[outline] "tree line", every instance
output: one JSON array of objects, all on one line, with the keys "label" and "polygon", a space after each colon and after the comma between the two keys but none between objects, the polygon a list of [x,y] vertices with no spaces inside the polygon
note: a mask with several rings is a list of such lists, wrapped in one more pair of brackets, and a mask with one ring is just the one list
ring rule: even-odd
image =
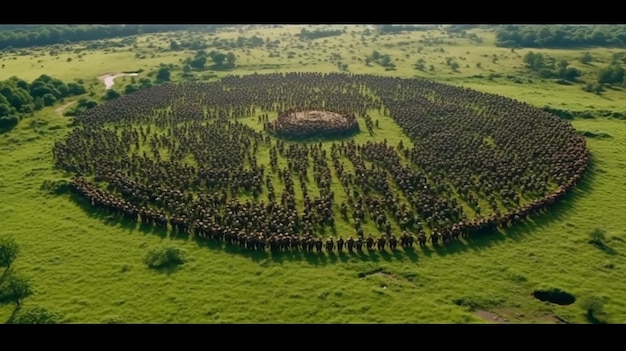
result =
[{"label": "tree line", "polygon": [[44,74],[33,81],[29,83],[15,76],[4,81],[0,81],[0,130],[5,130],[10,129],[17,125],[21,116],[35,111],[47,106],[51,106],[57,101],[66,97],[80,95],[87,92],[83,84],[76,82],[65,83],[62,81]]},{"label": "tree line", "polygon": [[[523,60],[527,68],[535,73],[542,78],[556,78],[561,81],[574,82],[580,82],[582,72],[576,68],[570,66],[568,61],[563,59],[558,61],[539,52],[530,51],[524,56]],[[602,67],[596,71],[596,80],[584,82],[582,90],[599,94],[603,92],[605,86],[611,86],[626,85],[626,71],[622,65],[626,62],[626,53],[614,53],[608,65]],[[584,52],[577,60],[585,65],[590,64],[594,59],[590,52]]]},{"label": "tree line", "polygon": [[402,32],[413,31],[429,31],[437,27],[434,25],[396,25],[386,24],[384,25],[380,25],[376,27],[379,34],[394,34]]},{"label": "tree line", "polygon": [[626,42],[626,26],[610,25],[507,25],[501,27],[496,30],[496,45],[502,47],[557,48],[586,47],[584,46],[604,46],[615,47],[624,45]]},{"label": "tree line", "polygon": [[95,40],[129,36],[150,33],[184,30],[213,30],[217,29],[218,25],[153,25],[142,24],[138,25],[36,25],[4,26],[0,28],[0,50],[14,48],[22,48],[34,46],[42,46],[51,45],[68,42],[73,42]]},{"label": "tree line", "polygon": [[321,38],[334,36],[338,36],[344,33],[344,31],[339,29],[335,30],[321,30],[323,29],[309,31],[309,30],[303,28],[299,34],[296,35],[303,39],[307,39],[311,40]]}]

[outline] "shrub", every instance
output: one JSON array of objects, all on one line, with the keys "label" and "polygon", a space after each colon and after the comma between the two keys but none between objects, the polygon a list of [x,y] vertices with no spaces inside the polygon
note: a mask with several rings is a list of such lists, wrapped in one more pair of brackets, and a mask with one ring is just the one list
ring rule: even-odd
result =
[{"label": "shrub", "polygon": [[185,262],[186,257],[185,251],[179,248],[171,246],[168,246],[151,249],[147,254],[144,259],[144,263],[151,268],[162,268],[182,264]]},{"label": "shrub", "polygon": [[63,317],[60,313],[48,310],[47,308],[40,306],[33,306],[19,309],[12,319],[10,320],[10,324],[56,324],[60,323]]},{"label": "shrub", "polygon": [[0,267],[5,267],[9,269],[14,261],[16,259],[20,249],[17,243],[14,238],[9,236],[10,237],[0,237]]},{"label": "shrub", "polygon": [[0,130],[5,129],[11,129],[17,125],[19,121],[18,117],[14,116],[2,116],[4,117],[0,117]]}]

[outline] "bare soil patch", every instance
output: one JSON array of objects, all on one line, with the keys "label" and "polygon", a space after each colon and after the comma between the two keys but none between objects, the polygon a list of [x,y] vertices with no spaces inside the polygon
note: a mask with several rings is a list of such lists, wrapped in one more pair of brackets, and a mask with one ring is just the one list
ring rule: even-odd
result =
[{"label": "bare soil patch", "polygon": [[474,311],[475,315],[489,322],[499,324],[512,324],[529,323],[552,324],[569,324],[567,321],[553,314],[534,314],[531,316],[524,316],[507,309],[503,309],[496,311],[490,311],[479,309]]},{"label": "bare soil patch", "polygon": [[105,85],[105,89],[107,90],[111,89],[114,85],[114,79],[124,76],[136,76],[139,74],[137,73],[129,73],[120,72],[116,73],[109,73],[98,77],[98,79],[102,81]]},{"label": "bare soil patch", "polygon": [[474,314],[483,319],[490,322],[500,324],[506,324],[510,322],[497,314],[496,313],[484,310],[475,310]]},{"label": "bare soil patch", "polygon": [[76,103],[76,101],[71,101],[55,109],[55,111],[59,116],[63,116],[63,112],[72,105]]}]

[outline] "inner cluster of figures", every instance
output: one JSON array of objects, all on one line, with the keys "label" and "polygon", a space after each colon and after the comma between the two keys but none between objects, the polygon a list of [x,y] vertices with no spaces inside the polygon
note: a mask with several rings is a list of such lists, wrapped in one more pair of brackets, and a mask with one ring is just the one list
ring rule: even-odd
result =
[{"label": "inner cluster of figures", "polygon": [[[76,174],[70,189],[95,207],[152,226],[222,242],[235,243],[252,250],[339,250],[339,238],[317,238],[329,229],[344,237],[342,249],[347,249],[352,235],[355,248],[382,243],[386,247],[445,244],[516,224],[551,207],[578,183],[586,170],[589,154],[585,141],[570,124],[546,112],[506,98],[424,80],[338,74],[294,73],[227,77],[220,82],[161,85],[112,100],[77,117],[78,127],[52,149],[58,167]],[[354,117],[365,122],[372,140],[357,144],[354,139],[303,143],[277,139],[264,129],[271,113],[302,110],[302,106],[314,110],[327,110]],[[394,145],[377,135],[379,121],[392,120],[408,137]]]}]

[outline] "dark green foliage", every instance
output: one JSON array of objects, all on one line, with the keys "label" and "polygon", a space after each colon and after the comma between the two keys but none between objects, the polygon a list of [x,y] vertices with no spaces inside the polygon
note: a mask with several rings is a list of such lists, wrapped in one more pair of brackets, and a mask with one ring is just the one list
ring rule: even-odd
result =
[{"label": "dark green foliage", "polygon": [[170,76],[171,74],[169,69],[165,67],[161,67],[157,72],[156,79],[160,82],[170,81]]},{"label": "dark green foliage", "polygon": [[469,307],[470,309],[471,310],[475,310],[480,307],[479,303],[478,303],[473,299],[469,297],[464,297],[453,300],[455,305]]},{"label": "dark green foliage", "polygon": [[223,25],[191,25],[187,24],[179,25],[163,25],[141,24],[139,25],[24,25],[19,28],[7,28],[10,26],[4,25],[0,32],[0,50],[9,50],[13,48],[19,48],[35,46],[41,46],[72,42],[103,39],[119,37],[127,37],[142,34],[171,31],[188,30],[199,30],[212,31]]},{"label": "dark green foliage", "polygon": [[71,82],[67,84],[67,86],[69,95],[76,96],[76,95],[80,95],[86,93],[86,91],[85,87],[81,84]]},{"label": "dark green foliage", "polygon": [[343,30],[316,30],[310,31],[304,28],[303,28],[299,34],[296,35],[300,37],[300,38],[309,40],[322,38],[326,37],[337,36],[343,34]]},{"label": "dark green foliage", "polygon": [[523,60],[525,64],[526,64],[528,68],[534,71],[537,71],[545,66],[544,58],[543,54],[530,51],[524,56]]},{"label": "dark green foliage", "polygon": [[599,95],[604,91],[603,85],[600,83],[586,83],[581,89],[587,92],[592,92]]},{"label": "dark green foliage", "polygon": [[368,65],[372,62],[376,63],[386,68],[395,68],[395,64],[392,61],[389,55],[383,54],[375,50],[374,50],[370,56],[366,57],[365,61],[367,66]]},{"label": "dark green foliage", "polygon": [[13,237],[9,236],[7,237],[0,237],[0,267],[5,267],[10,270],[12,264],[15,260],[20,250],[19,246]]},{"label": "dark green foliage", "polygon": [[98,105],[96,101],[88,99],[80,99],[74,107],[65,113],[65,115],[70,116],[75,116],[81,114],[81,113]]},{"label": "dark green foliage", "polygon": [[460,33],[464,31],[472,29],[479,28],[484,25],[474,24],[453,24],[455,25],[451,25],[446,28],[446,31],[450,33]]},{"label": "dark green foliage", "polygon": [[562,110],[550,107],[551,106],[544,106],[542,109],[545,111],[556,115],[563,119],[571,120],[574,119],[575,115],[570,111],[566,110]]},{"label": "dark green foliage", "polygon": [[53,311],[41,306],[32,306],[30,307],[25,307],[18,310],[8,323],[11,324],[58,324],[62,322],[63,317],[60,313]]},{"label": "dark green foliage", "polygon": [[172,246],[167,246],[165,247],[161,247],[150,250],[144,258],[144,263],[150,268],[158,269],[159,268],[164,268],[179,265],[184,263],[186,258],[185,251],[179,248]]},{"label": "dark green foliage", "polygon": [[57,100],[57,99],[53,94],[49,93],[47,93],[42,97],[44,105],[45,106],[52,106]]},{"label": "dark green foliage", "polygon": [[[214,50],[208,53],[203,50],[198,50],[194,57],[189,57],[183,61],[185,65],[183,69],[186,75],[190,74],[192,68],[196,70],[204,70],[208,68],[216,70],[230,69],[235,67],[236,57],[231,51],[226,53]],[[213,61],[214,65],[206,68],[209,59]]]},{"label": "dark green foliage", "polygon": [[418,59],[414,67],[418,70],[423,71],[425,70],[425,60],[423,58],[419,58],[421,59]]},{"label": "dark green foliage", "polygon": [[598,74],[598,83],[603,84],[619,84],[624,83],[624,79],[626,72],[621,65],[616,63],[613,63],[601,70]]},{"label": "dark green foliage", "polygon": [[377,26],[377,30],[379,34],[395,34],[403,32],[412,31],[426,31],[434,29],[436,27],[433,25],[396,25],[386,24]]},{"label": "dark green foliage", "polygon": [[590,234],[590,243],[597,244],[595,245],[602,244],[605,239],[606,240],[605,232],[599,228],[595,228]]},{"label": "dark green foliage", "polygon": [[556,64],[553,59],[547,58],[542,54],[531,51],[524,56],[523,61],[529,69],[537,73],[539,77],[547,79],[552,78],[557,78],[564,81],[576,81],[581,75],[581,71],[573,67],[569,67],[569,62],[565,60],[561,60]]},{"label": "dark green foliage", "polygon": [[498,27],[496,34],[496,45],[501,47],[562,48],[593,46],[599,46],[618,47],[623,45],[626,41],[626,27],[619,25],[507,25]]},{"label": "dark green foliage", "polygon": [[260,48],[268,46],[270,47],[274,46],[274,42],[267,42],[261,38],[255,35],[251,37],[244,37],[240,36],[236,39],[232,39],[220,38],[215,37],[211,43],[207,44],[199,45],[196,43],[184,43],[180,45],[187,50],[194,50],[205,49],[210,46],[219,50],[228,50],[237,48],[244,49],[256,48]]},{"label": "dark green foliage", "polygon": [[112,100],[120,96],[120,94],[116,91],[112,89],[108,89],[105,95],[105,100]]},{"label": "dark green foliage", "polygon": [[124,94],[129,94],[139,90],[139,89],[136,85],[132,84],[128,84],[124,89]]},{"label": "dark green foliage", "polygon": [[12,270],[8,269],[2,277],[2,284],[0,287],[0,300],[11,300],[15,302],[19,308],[21,305],[21,300],[26,297],[32,294],[32,289],[31,285],[30,280],[22,276],[17,274]]},{"label": "dark green foliage", "polygon": [[584,64],[588,64],[593,61],[593,59],[592,55],[588,52],[585,52],[579,59],[579,61]]},{"label": "dark green foliage", "polygon": [[[0,117],[0,132],[3,132],[9,130],[13,128],[18,124],[19,120],[20,119],[16,116],[4,116]],[[3,105],[0,105],[0,110],[2,106]]]},{"label": "dark green foliage", "polygon": [[208,60],[205,56],[202,55],[193,59],[188,62],[188,66],[192,67],[198,70],[200,70],[204,69],[206,64]]},{"label": "dark green foliage", "polygon": [[86,91],[85,87],[79,83],[72,83],[66,84],[60,80],[51,77],[47,75],[42,75],[30,83],[13,76],[7,80],[0,82],[0,117],[7,116],[12,116],[0,122],[0,129],[5,129],[14,127],[17,123],[16,116],[33,112],[39,110],[45,106],[50,106],[62,98],[84,94]]}]

